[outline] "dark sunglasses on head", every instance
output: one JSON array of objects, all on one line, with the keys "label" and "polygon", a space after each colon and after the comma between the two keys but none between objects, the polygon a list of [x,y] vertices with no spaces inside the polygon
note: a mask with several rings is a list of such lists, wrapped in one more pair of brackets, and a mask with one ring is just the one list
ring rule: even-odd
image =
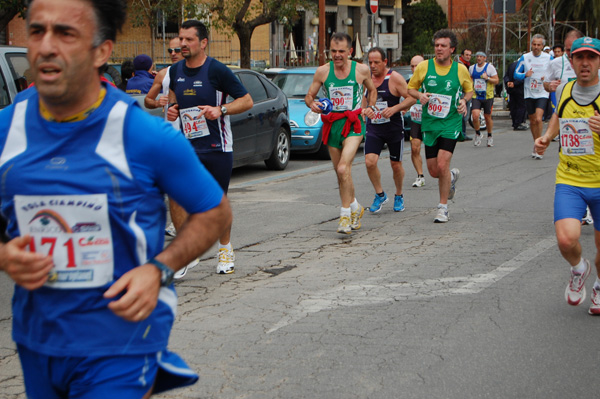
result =
[{"label": "dark sunglasses on head", "polygon": [[181,52],[181,48],[168,48],[168,53],[171,54],[174,52],[176,53],[180,53]]}]

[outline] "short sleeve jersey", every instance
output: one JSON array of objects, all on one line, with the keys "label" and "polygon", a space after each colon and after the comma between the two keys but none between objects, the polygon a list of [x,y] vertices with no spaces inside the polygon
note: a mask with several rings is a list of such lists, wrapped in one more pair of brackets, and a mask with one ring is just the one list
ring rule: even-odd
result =
[{"label": "short sleeve jersey", "polygon": [[[195,150],[200,153],[216,151],[221,152],[233,152],[233,139],[229,115],[221,116],[215,120],[205,120],[198,121],[195,108],[202,105],[215,106],[224,105],[228,94],[235,99],[245,96],[248,92],[230,69],[220,62],[208,56],[203,65],[196,68],[187,68],[185,59],[174,64],[169,71],[170,77],[170,89],[174,91],[178,104],[184,132],[191,142]],[[194,122],[199,122],[203,128],[193,132],[185,127]]]},{"label": "short sleeve jersey", "polygon": [[[545,80],[545,75],[546,69],[551,60],[549,53],[542,52],[539,56],[535,57],[532,51],[521,56],[514,74],[515,79],[522,81],[524,81],[524,99],[531,98],[535,99],[548,98],[549,94],[545,90],[543,86],[543,77]],[[525,74],[530,70],[534,71],[530,77],[526,77]]]},{"label": "short sleeve jersey", "polygon": [[152,353],[166,348],[178,301],[173,286],[161,288],[157,307],[146,320],[137,323],[126,321],[111,312],[103,293],[121,276],[163,251],[165,219],[164,193],[168,193],[191,214],[215,208],[222,199],[223,191],[198,160],[187,140],[162,120],[145,113],[131,97],[107,85],[107,93],[100,106],[82,121],[65,123],[51,122],[40,117],[38,93],[35,86],[18,94],[14,104],[0,112],[0,172],[3,178],[0,200],[2,212],[8,222],[7,233],[12,238],[28,233],[34,238],[28,250],[52,255],[55,266],[52,277],[43,287],[31,292],[16,285],[13,301],[13,339],[32,350],[51,356],[97,356]]},{"label": "short sleeve jersey", "polygon": [[[403,139],[403,122],[401,113],[397,113],[388,118],[381,117],[381,110],[398,105],[400,102],[400,98],[392,94],[389,88],[389,84],[393,71],[389,70],[383,81],[377,89],[377,95],[376,106],[379,110],[373,120],[367,119],[366,125],[367,127],[367,135],[374,135],[378,137],[399,141]],[[368,97],[368,92],[364,94]]]}]

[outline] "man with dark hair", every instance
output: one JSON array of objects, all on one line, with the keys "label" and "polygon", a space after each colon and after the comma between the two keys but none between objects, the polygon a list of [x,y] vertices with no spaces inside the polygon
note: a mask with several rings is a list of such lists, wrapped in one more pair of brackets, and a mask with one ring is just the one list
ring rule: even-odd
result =
[{"label": "man with dark hair", "polygon": [[[461,131],[462,117],[467,111],[466,102],[470,100],[473,94],[473,87],[470,75],[466,67],[460,63],[452,61],[452,55],[455,50],[457,41],[455,35],[452,31],[444,29],[434,33],[434,40],[435,58],[419,64],[408,85],[409,94],[423,104],[422,121],[423,141],[425,145],[425,150],[427,165],[430,175],[439,180],[439,203],[434,223],[444,223],[449,221],[448,199],[453,199],[456,189],[456,183],[459,177],[459,170],[455,168],[451,170],[450,166],[454,149]],[[423,92],[419,91],[423,87]]]},{"label": "man with dark hair", "polygon": [[[98,79],[99,67],[109,60],[117,33],[125,19],[125,1],[87,0],[33,0],[27,9],[28,55],[35,86],[18,94],[13,104],[0,112],[0,172],[4,178],[0,200],[2,215],[8,219],[9,242],[0,246],[0,268],[16,283],[13,300],[13,338],[17,344],[27,395],[30,399],[67,398],[148,398],[151,394],[194,383],[199,377],[177,356],[166,349],[178,302],[172,282],[173,273],[210,247],[231,221],[231,211],[220,187],[197,160],[187,140],[169,126],[144,112],[133,98]],[[182,234],[164,249],[165,206],[164,191],[175,198],[191,213]]]},{"label": "man with dark hair", "polygon": [[556,44],[552,49],[551,55],[556,59],[562,57],[564,53],[564,48],[562,44]]},{"label": "man with dark hair", "polygon": [[[336,33],[331,36],[330,49],[332,61],[317,68],[313,81],[305,98],[306,105],[315,113],[323,114],[326,105],[318,99],[317,95],[321,87],[325,87],[326,94],[332,105],[332,112],[321,116],[324,123],[323,128],[323,143],[327,145],[338,180],[341,203],[340,217],[337,232],[343,234],[350,234],[352,230],[358,230],[361,226],[361,219],[364,213],[364,207],[357,202],[351,171],[353,160],[366,131],[364,117],[373,118],[378,110],[375,104],[377,95],[368,66],[352,61],[352,39],[345,33]],[[367,108],[362,108],[363,87],[367,89],[369,94],[366,104]]]},{"label": "man with dark hair", "polygon": [[129,94],[147,94],[152,86],[155,77],[152,73],[153,65],[152,59],[146,54],[140,54],[134,58],[133,62],[134,72],[134,76],[128,80],[126,92]]},{"label": "man with dark hair", "polygon": [[[183,23],[179,33],[181,53],[185,60],[177,63],[169,70],[170,87],[169,102],[173,105],[168,108],[168,121],[174,121],[180,116],[183,126],[183,132],[193,146],[198,157],[211,174],[219,183],[223,191],[227,193],[233,166],[233,139],[229,115],[241,113],[251,108],[253,104],[252,98],[241,83],[225,65],[206,54],[208,43],[208,32],[206,27],[201,21],[189,20]],[[231,225],[219,238],[217,274],[229,274],[234,272],[235,255],[230,241]],[[184,226],[188,213],[172,199],[170,205],[171,217],[177,232]],[[231,103],[225,103],[228,94],[234,99]],[[187,267],[177,276],[184,277]]]},{"label": "man with dark hair", "polygon": [[[565,300],[569,305],[578,306],[585,300],[586,293],[585,282],[591,273],[592,267],[589,260],[582,258],[581,227],[580,219],[587,206],[596,220],[600,217],[600,143],[597,136],[600,131],[600,80],[598,71],[600,67],[600,40],[588,37],[575,39],[569,47],[572,64],[576,79],[561,84],[557,90],[558,106],[548,126],[546,133],[535,141],[535,151],[543,154],[554,137],[560,136],[560,144],[559,163],[557,167],[554,206],[554,222],[559,251],[569,265],[570,278],[565,290]],[[591,297],[591,304],[588,311],[590,315],[600,315],[600,226],[595,224],[595,244],[597,253],[594,261],[597,277],[593,285]]]},{"label": "man with dark hair", "polygon": [[[550,61],[550,55],[542,50],[545,44],[545,37],[539,33],[532,36],[531,47],[532,51],[521,56],[518,65],[515,70],[514,76],[515,80],[524,81],[524,95],[527,113],[529,118],[532,136],[534,141],[541,136],[543,125],[543,118],[549,98],[548,94],[544,89],[543,82],[545,78],[546,67]],[[541,160],[543,156],[533,151],[531,157],[537,160]]]},{"label": "man with dark hair", "polygon": [[[409,109],[416,101],[407,94],[407,82],[398,72],[390,70],[387,65],[387,60],[384,50],[375,46],[368,51],[368,59],[373,82],[376,87],[377,93],[376,107],[378,108],[374,118],[368,118],[366,122],[366,135],[364,148],[365,156],[365,163],[369,178],[375,190],[375,195],[373,203],[369,209],[373,213],[379,212],[384,204],[389,201],[381,183],[381,174],[377,165],[381,152],[387,143],[395,188],[393,211],[397,212],[404,211],[405,207],[402,188],[405,171],[402,164],[403,146],[404,142],[403,121],[401,111]],[[362,107],[366,108],[367,98],[363,97]],[[400,98],[406,98],[401,103]],[[367,91],[366,96],[370,95]]]}]

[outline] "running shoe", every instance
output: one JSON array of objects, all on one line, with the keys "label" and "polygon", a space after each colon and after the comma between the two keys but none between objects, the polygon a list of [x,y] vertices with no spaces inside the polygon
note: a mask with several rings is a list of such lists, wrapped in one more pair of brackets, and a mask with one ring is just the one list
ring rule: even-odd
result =
[{"label": "running shoe", "polygon": [[350,226],[352,230],[357,230],[361,228],[361,221],[360,221],[364,214],[364,210],[365,210],[363,206],[359,204],[359,208],[355,211],[351,213],[351,221]]},{"label": "running shoe", "polygon": [[455,168],[451,169],[451,185],[448,197],[449,200],[452,200],[454,198],[456,190],[456,184],[459,179],[459,175],[460,173],[459,169]]},{"label": "running shoe", "polygon": [[220,248],[219,250],[218,257],[217,274],[230,274],[235,272],[234,266],[235,256],[234,251],[226,248]]},{"label": "running shoe", "polygon": [[439,207],[438,205],[438,210],[436,218],[434,219],[434,223],[444,223],[448,222],[449,218],[449,213],[447,208]]},{"label": "running shoe", "polygon": [[476,134],[473,141],[474,146],[478,147],[479,146],[481,145],[482,139],[481,135],[480,134]]},{"label": "running shoe", "polygon": [[173,278],[176,279],[180,279],[184,277],[189,269],[191,269],[199,264],[200,260],[199,258],[196,258],[186,266],[175,273]]},{"label": "running shoe", "polygon": [[493,147],[493,139],[492,137],[488,137],[487,142],[487,147]]},{"label": "running shoe", "polygon": [[590,212],[590,211],[588,206],[586,210],[586,214],[581,220],[581,225],[589,225],[593,224],[593,219]]},{"label": "running shoe", "polygon": [[403,196],[399,195],[395,195],[394,199],[394,203],[393,210],[396,212],[401,212],[405,210],[404,201],[404,200]]},{"label": "running shoe", "polygon": [[176,237],[176,230],[173,223],[170,223],[165,230],[165,234],[171,237]]},{"label": "running shoe", "polygon": [[596,288],[594,285],[592,292],[591,299],[591,304],[588,313],[592,315],[600,315],[600,288]]},{"label": "running shoe", "polygon": [[425,181],[424,177],[417,177],[415,181],[412,185],[412,187],[421,187],[425,185]]},{"label": "running shoe", "polygon": [[538,160],[544,159],[543,158],[543,156],[539,154],[534,151],[531,155],[533,159]]},{"label": "running shoe", "polygon": [[346,216],[341,216],[339,222],[337,230],[338,233],[345,234],[350,234],[352,229],[351,230],[350,223],[350,217]]},{"label": "running shoe", "polygon": [[376,193],[372,204],[369,210],[372,213],[377,213],[381,211],[383,205],[387,203],[388,201],[388,197],[386,193],[384,192],[383,198],[377,194]]},{"label": "running shoe", "polygon": [[566,288],[565,293],[565,299],[569,305],[576,306],[582,303],[584,299],[586,294],[586,290],[584,284],[590,273],[591,269],[589,261],[584,259],[586,270],[581,274],[576,274],[571,271],[570,281]]}]

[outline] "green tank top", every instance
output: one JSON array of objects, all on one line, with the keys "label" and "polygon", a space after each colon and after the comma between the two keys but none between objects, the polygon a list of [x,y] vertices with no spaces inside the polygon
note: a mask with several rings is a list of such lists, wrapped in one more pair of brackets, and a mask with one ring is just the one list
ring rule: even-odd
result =
[{"label": "green tank top", "polygon": [[356,62],[351,60],[351,69],[349,75],[344,79],[338,79],[335,75],[333,62],[330,62],[330,69],[324,85],[327,97],[332,101],[333,107],[332,112],[343,112],[347,110],[354,110],[361,106],[363,91],[363,86],[357,83],[356,78]]},{"label": "green tank top", "polygon": [[425,132],[456,132],[462,130],[462,115],[458,113],[457,108],[462,95],[462,88],[458,74],[458,63],[454,61],[447,75],[438,75],[435,66],[434,59],[428,60],[428,69],[423,84],[424,92],[433,94],[425,107],[423,107],[422,118],[422,130]]}]

